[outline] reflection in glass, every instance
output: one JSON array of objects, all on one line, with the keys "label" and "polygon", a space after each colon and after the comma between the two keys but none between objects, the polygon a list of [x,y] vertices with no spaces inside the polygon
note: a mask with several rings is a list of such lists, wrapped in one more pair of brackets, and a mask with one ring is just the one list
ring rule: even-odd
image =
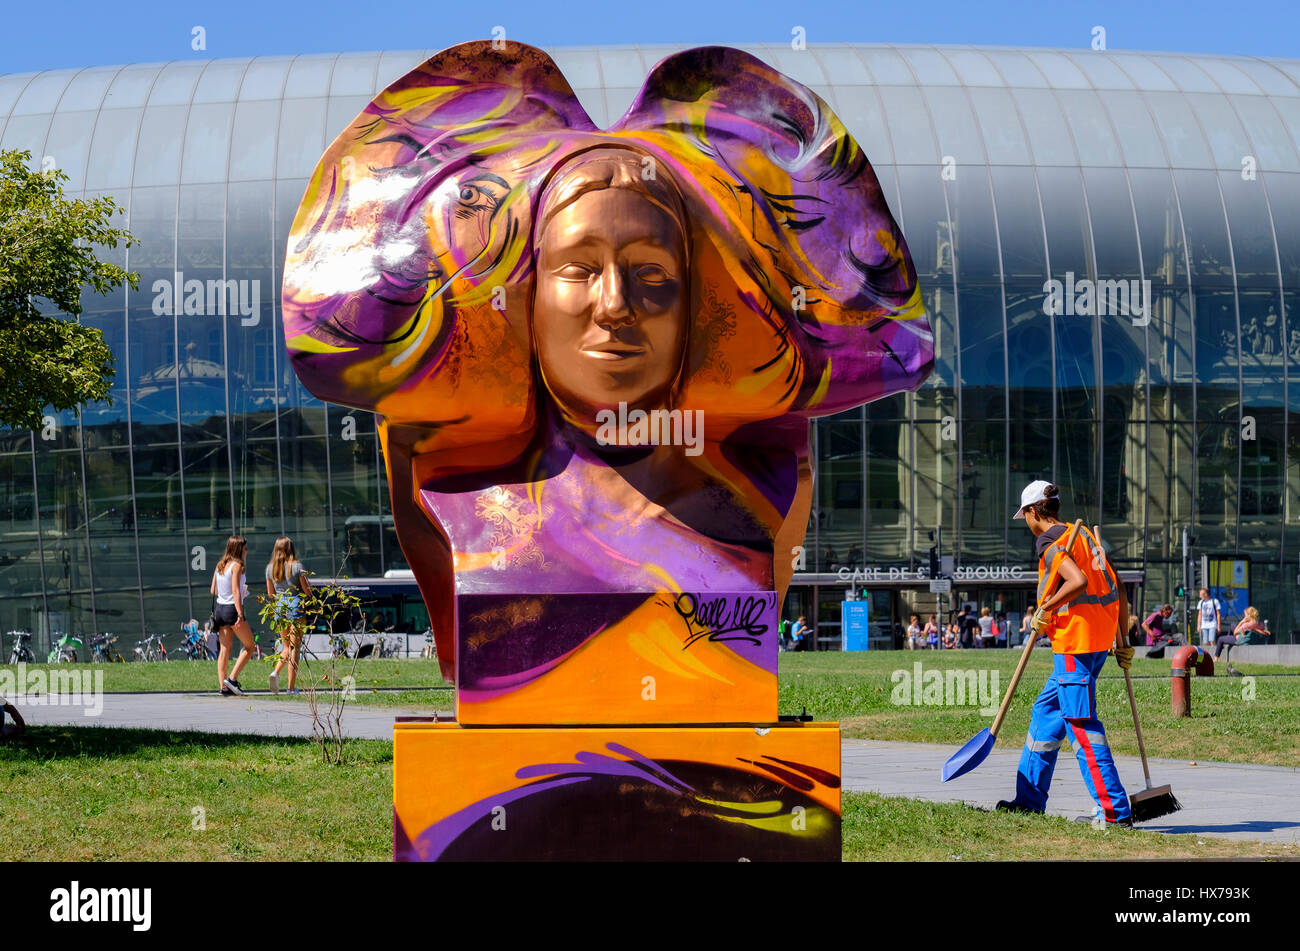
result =
[{"label": "reflection in glass", "polygon": [[989,180],[984,168],[975,168],[958,175],[956,181],[947,181],[943,183],[949,199],[953,225],[955,259],[959,281],[963,283],[979,283],[1002,280]]},{"label": "reflection in glass", "polygon": [[[918,391],[815,423],[816,501],[807,532],[808,567],[918,564],[934,524],[968,563],[1030,563],[1029,536],[1008,519],[1024,483],[1040,476],[1060,483],[1070,516],[1098,520],[1116,563],[1146,570],[1149,599],[1177,581],[1181,526],[1195,525],[1196,549],[1250,554],[1256,604],[1280,618],[1284,641],[1300,623],[1300,590],[1278,581],[1300,551],[1300,527],[1283,515],[1300,510],[1300,230],[1300,106],[1284,63],[1158,58],[1201,91],[1183,96],[1156,63],[1132,53],[1037,54],[1008,51],[848,48],[793,54],[758,48],[824,89],[867,152],[909,244],[935,335],[935,373]],[[277,534],[290,533],[311,570],[329,575],[352,549],[346,571],[355,577],[408,567],[397,543],[373,417],[314,400],[279,355],[278,284],[289,226],[319,154],[374,90],[375,55],[332,55],[96,70],[0,78],[3,142],[50,154],[80,188],[130,204],[128,224],[141,243],[115,258],[141,274],[141,289],[87,300],[82,322],[101,330],[118,360],[112,403],[56,414],[52,439],[0,431],[0,629],[56,629],[112,630],[133,643],[148,628],[170,634],[188,616],[206,617],[209,575],[230,530],[250,538],[254,581]],[[661,50],[577,50],[568,79],[611,114],[621,111]],[[1119,314],[1048,316],[1045,280],[1150,281],[1150,324]],[[258,290],[254,308],[208,312],[207,280]],[[204,284],[202,313],[172,313],[176,273]],[[426,53],[410,52],[382,58],[378,84],[388,84]],[[1258,177],[1242,179],[1241,156],[1256,158]],[[942,156],[953,156],[956,179],[944,180]],[[48,100],[70,82],[57,115]],[[947,79],[918,87],[916,73]],[[26,88],[18,116],[3,118]]]}]

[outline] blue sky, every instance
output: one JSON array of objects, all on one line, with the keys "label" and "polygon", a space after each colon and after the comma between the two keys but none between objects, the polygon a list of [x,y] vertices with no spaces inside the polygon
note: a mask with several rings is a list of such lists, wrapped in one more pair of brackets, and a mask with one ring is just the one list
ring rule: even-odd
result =
[{"label": "blue sky", "polygon": [[[804,26],[809,42],[970,43],[984,45],[1088,47],[1094,25],[1106,27],[1107,48],[1300,57],[1300,5],[1282,0],[1224,3],[1160,0],[1095,0],[1089,3],[898,0],[891,4],[857,0],[547,0],[447,3],[440,0],[294,3],[260,0],[186,3],[181,0],[98,0],[91,2],[4,0],[0,4],[0,74],[66,67],[271,54],[444,47],[464,40],[491,37],[493,26],[505,26],[507,37],[536,45],[582,45],[629,42],[789,42],[793,26]],[[196,24],[206,30],[207,51],[191,50],[191,31]]]}]

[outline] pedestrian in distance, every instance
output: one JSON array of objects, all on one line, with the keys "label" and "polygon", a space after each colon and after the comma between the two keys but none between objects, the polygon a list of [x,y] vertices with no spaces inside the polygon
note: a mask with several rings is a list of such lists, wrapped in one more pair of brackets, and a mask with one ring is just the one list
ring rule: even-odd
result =
[{"label": "pedestrian in distance", "polygon": [[794,624],[791,629],[791,651],[799,651],[806,650],[806,640],[808,632],[808,627],[805,616],[801,615]]},{"label": "pedestrian in distance", "polygon": [[1211,646],[1215,644],[1222,625],[1221,604],[1217,598],[1211,598],[1209,589],[1202,587],[1199,592],[1199,599],[1196,607],[1202,646]]},{"label": "pedestrian in distance", "polygon": [[[244,601],[247,596],[245,561],[248,542],[241,536],[231,536],[227,542],[225,552],[215,568],[210,588],[215,600],[212,618],[218,631],[219,647],[217,662],[218,681],[222,696],[240,695],[244,692],[238,677],[252,656],[254,643],[251,627],[244,614]],[[241,644],[241,650],[232,670],[228,670],[231,650],[237,636]]]},{"label": "pedestrian in distance", "polygon": [[283,536],[276,541],[270,562],[266,566],[265,578],[268,598],[273,601],[275,617],[286,624],[281,631],[281,647],[275,667],[269,677],[269,686],[273,694],[279,694],[279,674],[288,665],[287,691],[295,695],[299,656],[304,630],[301,608],[303,597],[309,595],[311,590],[306,571],[298,558],[291,538]]},{"label": "pedestrian in distance", "polygon": [[1032,619],[1037,607],[1034,603],[1030,603],[1021,621],[1019,644],[1023,644],[1024,640],[1028,637],[1032,636]]},{"label": "pedestrian in distance", "polygon": [[1112,648],[1120,668],[1128,670],[1134,650],[1116,643],[1117,631],[1127,629],[1128,615],[1126,599],[1101,546],[1089,530],[1081,527],[1066,551],[1068,526],[1060,520],[1059,488],[1040,479],[1025,487],[1015,519],[1024,518],[1037,542],[1039,588],[1032,632],[1050,636],[1053,652],[1053,671],[1034,703],[1027,739],[1020,758],[1015,798],[997,803],[997,809],[1044,813],[1058,752],[1067,738],[1074,748],[1084,782],[1097,807],[1094,815],[1077,817],[1079,821],[1132,826],[1131,806],[1116,769],[1103,726],[1097,715],[1096,680]]},{"label": "pedestrian in distance", "polygon": [[926,645],[928,649],[937,650],[940,648],[940,632],[936,615],[930,614],[924,629],[924,636]]},{"label": "pedestrian in distance", "polygon": [[925,644],[922,634],[922,630],[918,615],[911,615],[909,621],[903,646],[907,649],[925,649]]},{"label": "pedestrian in distance", "polygon": [[962,615],[959,619],[960,627],[960,644],[962,648],[973,648],[977,646],[977,641],[980,630],[979,622],[972,608],[964,610]]}]

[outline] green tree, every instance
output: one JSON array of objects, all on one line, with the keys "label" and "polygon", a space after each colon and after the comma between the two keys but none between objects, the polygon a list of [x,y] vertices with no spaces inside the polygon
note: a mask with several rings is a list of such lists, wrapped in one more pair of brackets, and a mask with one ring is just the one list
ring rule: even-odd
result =
[{"label": "green tree", "polygon": [[[81,314],[83,289],[104,295],[125,284],[138,289],[138,275],[97,258],[96,248],[132,247],[137,241],[127,230],[111,227],[112,218],[121,208],[110,198],[68,199],[62,189],[68,177],[58,170],[43,172],[30,168],[31,154],[25,151],[0,151],[0,424],[14,429],[38,429],[46,405],[60,411],[75,408],[86,402],[107,402],[114,373],[114,357],[99,329],[83,326],[74,319]],[[41,312],[43,300],[61,313],[51,317]]]}]

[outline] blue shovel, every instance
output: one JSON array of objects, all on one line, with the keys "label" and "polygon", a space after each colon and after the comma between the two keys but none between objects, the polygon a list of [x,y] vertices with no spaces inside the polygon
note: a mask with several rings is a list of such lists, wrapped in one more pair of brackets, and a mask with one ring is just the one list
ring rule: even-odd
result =
[{"label": "blue shovel", "polygon": [[[983,729],[947,760],[942,769],[942,781],[946,782],[974,769],[984,761],[995,745],[998,734],[1037,638],[1037,634],[1032,631],[1025,643],[1020,660],[1008,686],[992,727]],[[1081,519],[1075,522],[1067,535],[1064,550],[1067,554],[1071,550],[1082,523]],[[1051,592],[1061,561],[1057,561],[1047,585],[1040,590]]]}]

